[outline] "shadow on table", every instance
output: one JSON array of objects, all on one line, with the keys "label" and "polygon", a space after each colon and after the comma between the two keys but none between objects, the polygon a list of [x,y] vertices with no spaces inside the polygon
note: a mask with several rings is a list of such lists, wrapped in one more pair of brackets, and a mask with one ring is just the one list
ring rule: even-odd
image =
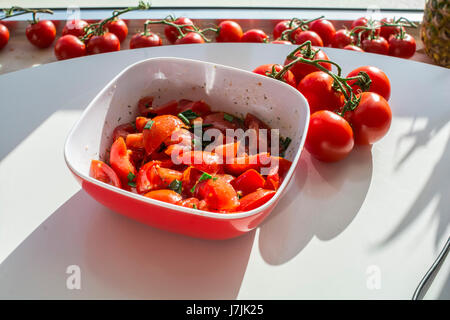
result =
[{"label": "shadow on table", "polygon": [[271,215],[260,228],[259,245],[262,256],[270,264],[277,265],[287,262],[298,254],[311,240],[314,236],[325,241],[333,239],[347,228],[360,210],[368,191],[372,175],[372,156],[370,147],[358,147],[344,160],[334,164],[320,162],[312,158],[307,152],[303,153],[293,178],[282,200]]},{"label": "shadow on table", "polygon": [[[10,254],[0,266],[0,298],[37,298],[86,299],[95,298],[128,299],[233,299],[237,297],[248,262],[254,239],[254,232],[235,239],[222,241],[210,241],[195,239],[162,231],[140,224],[113,212],[94,201],[83,191],[79,191],[47,219]],[[70,265],[78,265],[81,270],[81,290],[68,290],[65,283],[70,275],[65,272]]]}]

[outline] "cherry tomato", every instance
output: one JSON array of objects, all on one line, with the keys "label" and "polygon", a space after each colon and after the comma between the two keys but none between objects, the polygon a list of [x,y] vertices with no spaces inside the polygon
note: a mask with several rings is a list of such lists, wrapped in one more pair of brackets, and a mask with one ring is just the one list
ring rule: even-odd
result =
[{"label": "cherry tomato", "polygon": [[162,40],[157,34],[150,32],[148,34],[138,33],[133,36],[130,41],[130,49],[149,47],[160,46],[162,45]]},{"label": "cherry tomato", "polygon": [[389,55],[402,58],[408,58],[412,57],[415,53],[416,49],[416,43],[414,38],[410,35],[405,33],[403,39],[400,38],[400,36],[391,36],[389,39]]},{"label": "cherry tomato", "polygon": [[302,44],[307,41],[310,40],[313,46],[318,46],[322,47],[324,45],[322,40],[321,38],[316,32],[312,31],[301,31],[303,32],[295,33],[294,38],[294,43],[297,44]]},{"label": "cherry tomato", "polygon": [[243,35],[243,31],[240,25],[237,23],[233,21],[228,21],[228,20],[220,23],[218,27],[218,33],[216,39],[217,42],[241,42],[242,37]]},{"label": "cherry tomato", "polygon": [[194,196],[205,201],[208,207],[208,208],[218,210],[226,210],[230,211],[234,210],[239,206],[239,202],[238,197],[236,191],[231,184],[224,179],[216,179],[212,178],[205,181],[199,182],[196,187],[194,192]]},{"label": "cherry tomato", "polygon": [[0,24],[0,48],[1,50],[4,46],[5,47],[9,40],[10,34],[8,28],[2,24]]},{"label": "cherry tomato", "polygon": [[[278,64],[266,64],[260,66],[253,70],[254,73],[267,76],[267,72],[270,73],[272,72],[272,68],[275,67],[275,71],[278,72],[282,70],[283,66],[282,66]],[[296,82],[295,78],[293,74],[289,69],[283,76],[283,81],[290,85],[294,87],[296,87]]]},{"label": "cherry tomato", "polygon": [[85,35],[85,33],[84,28],[88,26],[89,24],[85,20],[81,20],[77,19],[78,20],[72,20],[67,22],[62,31],[62,35],[72,35],[77,37],[81,37]]},{"label": "cherry tomato", "polygon": [[313,31],[319,35],[323,42],[323,45],[326,46],[330,45],[335,35],[336,31],[333,24],[329,21],[325,19],[320,19],[318,20],[312,21],[309,25],[309,30]]},{"label": "cherry tomato", "polygon": [[143,132],[144,136],[144,144],[147,154],[153,153],[167,138],[171,136],[172,132],[178,129],[184,125],[180,119],[175,116],[171,115],[161,115],[154,118],[148,122],[144,128]]},{"label": "cherry tomato", "polygon": [[347,112],[344,116],[352,125],[354,132],[356,143],[365,145],[374,143],[381,139],[389,130],[392,118],[392,113],[388,103],[384,98],[376,93],[370,92],[364,92],[360,94],[361,99],[358,106],[352,111]]},{"label": "cherry tomato", "polygon": [[[290,26],[290,20],[283,20],[285,21],[281,21],[276,24],[273,30],[273,38],[275,39],[279,39],[283,32],[286,30],[290,29],[289,24]],[[294,23],[293,26],[295,26]]]},{"label": "cherry tomato", "polygon": [[[380,36],[381,36],[387,40],[389,40],[390,36],[399,34],[404,27],[396,26],[381,26],[380,29]],[[391,19],[390,19],[385,18],[381,19],[381,22],[391,23],[394,21]]]},{"label": "cherry tomato", "polygon": [[55,55],[58,60],[62,60],[74,58],[84,56],[86,55],[86,45],[77,37],[71,34],[67,34],[58,39],[55,45],[54,50]]},{"label": "cherry tomato", "polygon": [[351,151],[354,145],[354,140],[352,128],[348,122],[342,117],[333,112],[326,110],[318,111],[311,115],[309,127],[305,145],[305,147],[311,155],[319,160],[327,162],[333,162],[338,161],[346,157]]},{"label": "cherry tomato", "polygon": [[128,29],[127,25],[124,20],[123,20],[119,18],[115,18],[117,19],[111,21],[107,23],[106,24],[105,26],[108,31],[109,32],[115,34],[121,44],[126,38],[128,34]]},{"label": "cherry tomato", "polygon": [[[389,100],[390,96],[391,89],[390,82],[388,78],[384,72],[380,69],[376,67],[372,66],[364,66],[356,69],[350,72],[346,77],[352,77],[357,76],[360,71],[366,72],[372,81],[370,87],[369,92],[375,92],[383,97],[387,100]],[[356,81],[348,81],[348,84],[352,86],[356,93],[361,87],[352,84]]]},{"label": "cherry tomato", "polygon": [[272,190],[260,189],[256,191],[245,196],[240,199],[240,204],[238,208],[237,207],[237,211],[249,211],[256,208],[261,206],[262,205],[267,202],[275,195],[276,191]]},{"label": "cherry tomato", "polygon": [[86,48],[89,55],[109,52],[118,51],[120,50],[120,42],[116,35],[107,31],[104,35],[93,36],[88,40]]},{"label": "cherry tomato", "polygon": [[110,156],[110,164],[112,168],[116,173],[119,177],[124,185],[127,185],[129,181],[130,173],[135,176],[137,174],[136,170],[134,166],[130,160],[130,156],[127,149],[124,139],[120,137],[116,140],[115,140],[111,147]]},{"label": "cherry tomato", "polygon": [[121,188],[121,182],[114,170],[105,163],[101,161],[97,160],[93,160],[91,161],[90,172],[90,176],[98,180],[116,187]]},{"label": "cherry tomato", "polygon": [[[368,19],[364,17],[360,17],[352,22],[351,27],[352,31],[355,27],[366,26],[367,26],[368,22]],[[357,34],[363,31],[362,29],[358,29],[360,30],[355,30],[355,34]]]},{"label": "cherry tomato", "polygon": [[[173,44],[177,40],[180,35],[177,29],[174,27],[167,25],[166,25],[164,29],[164,32],[166,37],[169,42]],[[192,21],[188,18],[184,17],[178,17],[173,23],[177,25],[194,25]],[[191,27],[187,26],[188,27],[183,28],[183,31],[191,30],[195,30]]]},{"label": "cherry tomato", "polygon": [[240,191],[244,195],[248,194],[255,191],[260,188],[264,187],[266,181],[265,180],[262,175],[255,170],[251,169],[246,171],[230,182],[236,191]]},{"label": "cherry tomato", "polygon": [[316,71],[305,76],[299,83],[297,88],[306,98],[310,107],[310,113],[312,114],[320,110],[329,110],[331,111],[338,110],[345,104],[344,96],[341,91],[336,91],[333,87],[334,79],[326,73],[321,71]]},{"label": "cherry tomato", "polygon": [[275,44],[283,44],[292,45],[292,42],[285,40],[275,40],[270,43]]},{"label": "cherry tomato", "polygon": [[200,34],[193,32],[189,32],[184,36],[182,37],[177,39],[175,42],[175,44],[190,44],[201,43],[205,43],[205,42],[203,38]]},{"label": "cherry tomato", "polygon": [[351,34],[349,30],[345,29],[340,29],[338,30],[337,30],[334,36],[331,41],[331,43],[332,47],[337,48],[343,48],[348,45],[352,44],[354,42],[354,38]]},{"label": "cherry tomato", "polygon": [[[313,66],[300,62],[293,65],[289,70],[293,73],[296,80],[298,82],[302,80],[307,74],[320,70]],[[312,51],[317,51],[312,59],[313,60],[329,60],[328,57],[323,50],[319,50],[319,52],[317,47],[312,47]],[[332,67],[329,63],[320,62],[319,64],[327,69],[331,71]],[[286,65],[294,60],[288,57],[283,64]],[[295,53],[295,57],[304,57],[300,51]]]},{"label": "cherry tomato", "polygon": [[345,45],[347,46],[343,47],[343,49],[348,50],[360,52],[364,52],[364,50],[359,47],[355,45],[349,44],[350,45]]},{"label": "cherry tomato", "polygon": [[49,20],[41,20],[37,22],[29,24],[26,29],[26,35],[30,43],[39,48],[46,48],[50,46],[54,40],[56,36],[56,29],[53,23]]},{"label": "cherry tomato", "polygon": [[268,42],[269,38],[264,31],[263,31],[259,29],[250,29],[244,33],[242,37],[241,42],[247,42],[264,43]]},{"label": "cherry tomato", "polygon": [[361,41],[361,45],[362,49],[366,52],[368,52],[387,55],[389,52],[389,44],[386,39],[382,37],[378,37],[376,38],[370,39],[368,38]]},{"label": "cherry tomato", "polygon": [[177,204],[178,202],[182,200],[182,196],[176,192],[172,190],[166,189],[163,189],[159,190],[154,190],[144,194],[144,196],[152,199],[161,201],[173,204]]},{"label": "cherry tomato", "polygon": [[[366,18],[365,17],[361,17],[353,22],[351,26],[352,31],[355,27],[365,26],[363,27],[369,27],[369,24],[374,24],[374,22],[370,21]],[[358,29],[353,32],[358,36],[359,33],[361,33],[361,39],[365,39],[366,38],[371,34],[371,30]],[[380,27],[378,27],[374,29],[374,34],[372,34],[376,37],[378,37],[380,33]]]}]

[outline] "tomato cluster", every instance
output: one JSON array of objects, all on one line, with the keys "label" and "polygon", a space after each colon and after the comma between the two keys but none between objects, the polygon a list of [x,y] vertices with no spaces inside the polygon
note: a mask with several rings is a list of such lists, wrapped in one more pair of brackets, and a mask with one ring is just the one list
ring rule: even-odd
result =
[{"label": "tomato cluster", "polygon": [[[346,157],[352,150],[355,144],[373,144],[385,136],[391,126],[392,114],[388,102],[391,89],[389,79],[383,71],[373,66],[364,66],[351,71],[345,78],[341,74],[341,69],[338,64],[328,59],[327,55],[321,50],[312,46],[311,42],[307,41],[288,55],[283,66],[275,64],[268,64],[257,67],[253,72],[271,77],[283,81],[299,90],[305,97],[309,103],[311,115],[308,133],[305,145],[306,149],[317,159],[328,162],[338,161]],[[337,67],[337,74],[331,71],[333,65]]]},{"label": "tomato cluster", "polygon": [[[114,186],[154,199],[186,207],[214,212],[225,213],[248,211],[258,207],[270,200],[278,189],[291,165],[290,161],[265,151],[253,153],[245,145],[242,149],[241,139],[234,137],[232,141],[224,135],[227,129],[254,130],[259,139],[257,143],[270,143],[270,129],[268,125],[249,112],[243,120],[225,112],[212,111],[210,106],[203,101],[173,100],[157,107],[153,105],[153,97],[143,97],[138,103],[139,115],[134,122],[120,125],[113,131],[113,142],[110,149],[108,163],[98,160],[92,160],[90,174],[94,178]],[[214,129],[220,134],[211,139],[201,140],[207,132],[205,128]],[[280,147],[280,151],[286,151],[289,143],[285,143]],[[266,129],[267,135],[257,133],[262,129]]]}]

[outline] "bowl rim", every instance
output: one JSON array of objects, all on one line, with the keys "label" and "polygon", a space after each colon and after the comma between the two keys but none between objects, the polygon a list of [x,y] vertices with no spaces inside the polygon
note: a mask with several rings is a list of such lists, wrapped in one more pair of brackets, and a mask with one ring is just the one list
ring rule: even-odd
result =
[{"label": "bowl rim", "polygon": [[[298,90],[287,84],[275,79],[249,71],[233,67],[215,63],[192,59],[173,57],[154,57],[135,62],[126,67],[115,76],[98,92],[85,109],[67,136],[64,147],[64,157],[66,164],[72,172],[82,179],[98,186],[134,199],[140,201],[167,209],[198,216],[222,220],[237,219],[245,218],[260,213],[273,205],[278,200],[290,181],[296,168],[299,159],[302,152],[308,130],[310,114],[309,105],[306,99]],[[97,101],[112,85],[116,81],[132,68],[150,61],[160,61],[180,63],[206,64],[217,68],[221,68],[231,72],[243,73],[261,80],[283,88],[296,94],[304,103],[306,117],[304,129],[299,146],[292,161],[292,165],[286,174],[285,179],[271,199],[259,207],[248,211],[232,213],[219,213],[200,210],[181,206],[153,199],[107,184],[82,173],[75,169],[71,164],[68,154],[69,148],[72,138],[88,112],[95,107]]]}]

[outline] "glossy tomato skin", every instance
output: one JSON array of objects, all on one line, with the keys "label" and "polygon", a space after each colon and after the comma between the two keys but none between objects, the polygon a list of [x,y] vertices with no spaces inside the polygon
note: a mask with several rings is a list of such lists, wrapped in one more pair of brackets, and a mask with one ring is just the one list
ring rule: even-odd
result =
[{"label": "glossy tomato skin", "polygon": [[8,29],[5,25],[1,24],[0,25],[0,48],[1,50],[4,46],[5,47],[9,40],[10,34]]},{"label": "glossy tomato skin", "polygon": [[343,48],[348,45],[352,44],[354,41],[354,37],[351,35],[349,30],[345,29],[340,29],[338,30],[337,30],[331,41],[331,46],[335,48]]},{"label": "glossy tomato skin", "polygon": [[285,40],[275,40],[270,43],[275,44],[283,44],[292,45],[292,42]]},{"label": "glossy tomato skin", "polygon": [[391,36],[389,39],[389,55],[402,58],[408,58],[412,57],[415,53],[416,49],[416,43],[414,37],[408,34],[404,34],[404,38],[400,40],[400,37],[396,36]]},{"label": "glossy tomato skin", "polygon": [[159,190],[154,190],[144,194],[144,196],[152,199],[161,201],[173,204],[176,204],[182,200],[182,196],[176,192],[172,190],[166,189],[161,189]]},{"label": "glossy tomato skin", "polygon": [[162,143],[176,130],[180,128],[184,125],[182,121],[177,117],[172,115],[161,115],[152,119],[151,126],[149,123],[149,128],[144,127],[143,133],[144,135],[144,144],[147,154],[151,154],[152,153],[159,148]]},{"label": "glossy tomato skin", "polygon": [[368,38],[361,41],[361,46],[364,51],[374,53],[387,55],[389,52],[389,44],[385,38],[381,37],[376,37],[378,38],[370,39]]},{"label": "glossy tomato skin", "polygon": [[332,111],[339,110],[344,105],[345,101],[342,92],[336,91],[333,87],[334,79],[326,73],[321,71],[316,71],[305,76],[299,83],[297,89],[304,95],[308,102],[311,114],[312,114],[320,110],[328,110]]},{"label": "glossy tomato skin", "polygon": [[130,49],[149,47],[160,46],[162,45],[162,41],[160,37],[156,34],[151,32],[147,34],[138,33],[133,36],[130,41]]},{"label": "glossy tomato skin", "polygon": [[50,46],[54,40],[56,36],[56,29],[53,23],[49,20],[41,20],[36,23],[29,24],[26,29],[26,35],[30,43],[39,48],[46,48]]},{"label": "glossy tomato skin", "polygon": [[347,112],[344,116],[352,125],[355,137],[355,142],[358,144],[365,145],[372,144],[376,142],[386,135],[390,127],[392,118],[392,113],[388,102],[381,96],[376,93],[370,92],[364,92],[360,94],[361,99],[359,105],[353,111]]},{"label": "glossy tomato skin", "polygon": [[175,42],[175,44],[190,44],[201,43],[205,43],[205,42],[202,36],[197,33],[193,32],[188,32],[186,35],[181,38],[178,38]]},{"label": "glossy tomato skin", "polygon": [[[178,39],[179,35],[179,34],[178,30],[174,27],[166,25],[164,29],[164,31],[166,38],[169,42],[173,44]],[[179,17],[172,23],[179,25],[193,25],[193,23],[191,19],[184,17]],[[183,29],[183,31],[192,30],[193,30],[193,28],[188,26]]]},{"label": "glossy tomato skin", "polygon": [[[301,81],[305,76],[311,73],[320,70],[313,66],[300,62],[293,65],[289,70],[293,73],[295,78],[297,82]],[[317,51],[312,60],[329,60],[328,57],[323,50]],[[331,71],[332,67],[329,63],[320,62],[320,65],[327,69]],[[286,65],[294,60],[288,57],[283,64]],[[302,52],[296,52],[295,55],[297,57],[303,57]],[[319,49],[316,47],[312,47],[313,52]]]},{"label": "glossy tomato skin", "polygon": [[299,45],[302,44],[307,41],[311,41],[312,46],[317,46],[321,47],[325,45],[324,44],[321,38],[316,32],[312,31],[301,31],[303,32],[295,33],[294,38],[294,43]]},{"label": "glossy tomato skin", "polygon": [[[367,18],[363,17],[360,18],[356,20],[354,20],[351,26],[352,31],[355,27],[364,26],[369,26],[369,21]],[[358,29],[353,31],[357,36],[360,32],[361,34],[361,39],[365,39],[366,38],[370,35],[371,31],[368,30]],[[380,32],[380,28],[375,26],[374,25],[375,29],[373,31],[375,37],[379,36]]]},{"label": "glossy tomato skin", "polygon": [[290,29],[289,27],[290,23],[290,20],[283,20],[285,21],[281,21],[276,24],[273,30],[273,38],[278,40],[284,31]]},{"label": "glossy tomato skin", "polygon": [[86,48],[89,55],[103,53],[118,51],[120,50],[120,42],[116,35],[107,31],[104,35],[93,36],[88,40]]},{"label": "glossy tomato skin", "polygon": [[[278,64],[266,64],[260,66],[253,70],[254,73],[267,76],[266,72],[271,72],[273,67],[275,67],[276,72],[278,72],[282,70],[283,66],[282,66]],[[292,72],[289,70],[284,74],[283,79],[283,81],[292,86],[295,88],[296,86],[296,82],[295,77]]]},{"label": "glossy tomato skin", "polygon": [[244,33],[242,37],[241,42],[247,42],[252,43],[250,42],[259,43],[264,43],[268,42],[269,38],[265,33],[265,32],[259,29],[250,29]]},{"label": "glossy tomato skin", "polygon": [[97,160],[93,160],[91,161],[90,172],[90,176],[98,180],[119,188],[121,188],[121,182],[119,178],[112,168],[110,167],[105,163],[101,161]]},{"label": "glossy tomato skin", "polygon": [[223,21],[218,25],[219,30],[216,39],[217,42],[241,42],[242,37],[243,35],[243,31],[240,25],[236,22],[227,20],[228,21]]},{"label": "glossy tomato skin", "polygon": [[127,25],[124,20],[120,19],[121,18],[116,18],[116,19],[112,21],[107,23],[105,26],[107,28],[108,32],[115,34],[121,44],[124,40],[125,40],[128,34],[128,29]]},{"label": "glossy tomato skin", "polygon": [[241,198],[239,208],[238,206],[237,211],[249,211],[256,208],[261,206],[262,205],[267,202],[275,195],[276,191],[273,190],[259,189],[258,190],[247,195]]},{"label": "glossy tomato skin", "polygon": [[[383,97],[387,100],[389,100],[391,91],[391,87],[389,79],[385,73],[380,69],[376,67],[372,66],[362,66],[350,72],[347,76],[347,78],[357,76],[361,71],[366,72],[372,81],[370,87],[369,92],[375,92]],[[348,84],[352,86],[356,93],[361,87],[352,84],[356,81],[348,81]]]},{"label": "glossy tomato skin", "polygon": [[346,157],[350,153],[354,146],[353,130],[349,123],[342,117],[333,112],[326,110],[322,110],[311,115],[307,138],[306,137],[305,147],[312,156],[319,160],[326,162],[336,162]]},{"label": "glossy tomato skin", "polygon": [[81,37],[85,35],[85,33],[84,28],[88,26],[90,24],[84,20],[76,19],[78,20],[72,20],[67,22],[62,31],[62,35],[72,35],[77,37]]},{"label": "glossy tomato skin", "polygon": [[309,25],[309,30],[313,31],[318,34],[323,42],[324,47],[325,46],[329,46],[331,43],[335,35],[336,31],[334,25],[329,21],[325,19],[321,19],[313,21]]},{"label": "glossy tomato skin", "polygon": [[77,37],[73,35],[67,34],[69,35],[65,35],[58,39],[55,45],[54,50],[55,55],[58,60],[62,60],[85,56],[87,52],[86,51],[86,45]]},{"label": "glossy tomato skin", "polygon": [[130,173],[135,176],[137,173],[135,168],[131,161],[124,139],[121,137],[114,141],[111,147],[110,156],[110,164],[112,168],[116,173],[122,182],[123,186],[127,185],[128,181],[129,181],[128,176]]},{"label": "glossy tomato skin", "polygon": [[355,45],[349,44],[350,45],[346,45],[346,46],[342,48],[346,50],[361,52],[364,52],[364,50],[359,47]]},{"label": "glossy tomato skin", "polygon": [[[404,27],[394,26],[381,26],[380,29],[380,36],[381,36],[387,40],[389,40],[390,36],[399,34],[401,32],[401,28],[404,29]],[[381,19],[381,22],[391,23],[394,21],[391,19],[390,19],[385,18]]]},{"label": "glossy tomato skin", "polygon": [[213,178],[199,183],[195,189],[194,196],[205,201],[209,209],[222,210],[233,211],[239,206],[239,202],[238,197],[236,191],[231,184],[224,179],[219,178],[215,179]]}]

